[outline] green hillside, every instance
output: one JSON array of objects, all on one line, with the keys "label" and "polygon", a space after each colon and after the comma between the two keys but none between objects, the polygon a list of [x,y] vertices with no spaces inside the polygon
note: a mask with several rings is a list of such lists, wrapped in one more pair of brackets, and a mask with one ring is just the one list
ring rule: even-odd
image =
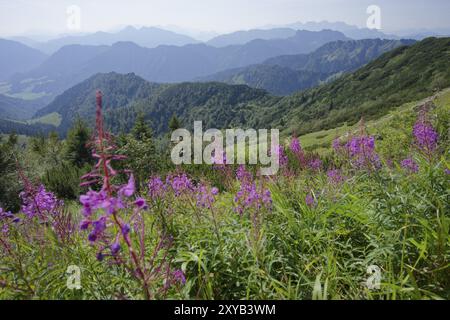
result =
[{"label": "green hillside", "polygon": [[392,108],[408,102],[423,99],[442,89],[450,86],[450,38],[428,38],[410,47],[402,47],[385,54],[366,66],[331,83],[284,98],[271,108],[272,113],[262,119],[262,122],[270,123],[275,126],[287,128],[283,131],[288,134],[294,133],[301,134],[339,127],[345,124],[355,124],[362,116],[368,120],[380,117],[388,112]]}]

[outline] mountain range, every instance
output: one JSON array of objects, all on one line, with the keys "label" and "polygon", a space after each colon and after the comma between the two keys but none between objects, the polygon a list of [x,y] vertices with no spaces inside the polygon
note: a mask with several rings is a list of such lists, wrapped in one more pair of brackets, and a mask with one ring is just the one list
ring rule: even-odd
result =
[{"label": "mountain range", "polygon": [[191,44],[183,46],[160,46],[156,48],[145,48],[131,42],[119,42],[109,46],[96,46],[72,45],[63,47],[47,59],[37,68],[14,76],[9,80],[10,90],[7,94],[16,94],[26,91],[30,91],[35,94],[47,95],[49,100],[63,91],[95,74],[108,72],[129,73],[133,72],[149,81],[168,83],[188,81],[217,72],[228,69],[242,67],[263,62],[269,58],[289,54],[309,53],[329,42],[340,40],[350,40],[339,32],[328,30],[318,32],[306,31],[297,31],[294,36],[284,39],[260,40],[254,40],[242,45],[235,45],[217,48],[203,44]]},{"label": "mountain range", "polygon": [[114,132],[128,131],[133,124],[137,113],[143,112],[147,119],[151,120],[156,134],[167,132],[167,123],[172,114],[176,114],[188,129],[194,120],[204,120],[205,126],[220,128],[233,127],[272,128],[282,128],[285,134],[299,134],[337,127],[346,123],[353,124],[363,117],[370,119],[383,115],[396,106],[432,95],[436,91],[450,86],[450,38],[429,38],[410,46],[402,46],[384,54],[356,71],[345,75],[332,82],[282,98],[269,95],[266,91],[252,88],[244,85],[230,85],[219,83],[200,83],[158,84],[150,83],[134,74],[121,75],[116,73],[98,74],[66,91],[45,108],[37,112],[37,116],[59,114],[62,119],[61,124],[57,129],[63,135],[71,125],[74,119],[79,116],[85,119],[92,125],[94,121],[94,94],[96,89],[101,89],[105,95],[105,121]]},{"label": "mountain range", "polygon": [[20,72],[24,72],[32,69],[40,65],[47,57],[46,55],[41,52],[37,50],[15,41],[0,39],[0,81],[6,80],[14,74]]},{"label": "mountain range", "polygon": [[393,40],[365,39],[367,40],[341,41],[327,43],[312,53],[306,54],[280,56],[268,59],[261,64],[224,71],[199,79],[200,82],[217,81],[232,84],[245,84],[255,88],[264,89],[275,95],[284,95],[316,86],[327,79],[334,79],[342,73],[353,71],[375,59],[381,55],[400,46],[413,44],[415,40]]},{"label": "mountain range", "polygon": [[101,45],[111,45],[117,42],[124,41],[133,42],[143,47],[153,48],[162,45],[169,45],[182,46],[187,44],[191,44],[199,42],[191,37],[163,29],[154,27],[148,27],[136,28],[132,26],[128,26],[117,32],[98,32],[90,34],[80,35],[68,35],[64,36],[44,42],[30,41],[30,39],[16,38],[18,41],[22,41],[36,49],[48,54],[52,54],[67,45],[92,45],[96,46]]}]

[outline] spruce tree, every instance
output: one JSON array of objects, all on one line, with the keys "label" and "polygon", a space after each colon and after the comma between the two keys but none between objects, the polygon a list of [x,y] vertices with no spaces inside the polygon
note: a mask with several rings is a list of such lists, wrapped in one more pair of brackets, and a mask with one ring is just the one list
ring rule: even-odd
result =
[{"label": "spruce tree", "polygon": [[176,115],[174,113],[172,117],[169,121],[169,123],[168,125],[171,132],[172,132],[180,128],[181,128],[181,124]]},{"label": "spruce tree", "polygon": [[135,139],[140,141],[146,139],[146,138],[151,139],[152,137],[152,130],[149,124],[145,121],[145,117],[143,113],[139,113],[136,118],[134,126],[131,131],[132,134]]},{"label": "spruce tree", "polygon": [[91,153],[87,145],[90,139],[91,134],[85,123],[80,119],[78,118],[75,122],[74,126],[69,130],[66,141],[65,152],[65,159],[80,168],[86,164],[92,162]]}]

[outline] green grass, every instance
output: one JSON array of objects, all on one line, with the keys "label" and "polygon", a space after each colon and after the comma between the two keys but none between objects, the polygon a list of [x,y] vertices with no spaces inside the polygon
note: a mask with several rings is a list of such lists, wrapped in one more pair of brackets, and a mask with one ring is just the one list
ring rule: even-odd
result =
[{"label": "green grass", "polygon": [[48,114],[39,118],[34,119],[30,120],[27,121],[28,124],[36,124],[36,123],[53,125],[57,128],[60,124],[62,119],[61,115],[55,112]]},{"label": "green grass", "polygon": [[15,93],[11,93],[11,89],[12,85],[6,82],[0,82],[0,94],[15,98],[26,100],[34,100],[50,95],[45,92],[33,92],[34,87],[37,85],[44,84],[53,80],[45,80],[46,76],[38,79],[26,79],[21,81],[21,84],[30,84],[20,92]]}]

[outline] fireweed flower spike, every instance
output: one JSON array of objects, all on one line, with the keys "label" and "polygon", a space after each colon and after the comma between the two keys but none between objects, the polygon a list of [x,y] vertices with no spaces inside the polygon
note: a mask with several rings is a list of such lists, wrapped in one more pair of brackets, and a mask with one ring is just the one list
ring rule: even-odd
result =
[{"label": "fireweed flower spike", "polygon": [[292,137],[289,148],[290,148],[290,150],[295,156],[298,160],[300,164],[302,167],[305,166],[305,155],[300,143],[299,139],[296,137]]},{"label": "fireweed flower spike", "polygon": [[417,163],[411,158],[404,159],[401,163],[402,168],[411,173],[416,173],[419,171],[419,167]]},{"label": "fireweed flower spike", "polygon": [[306,195],[305,201],[308,207],[312,208],[316,206],[316,202],[314,198],[311,194],[312,193],[310,193]]},{"label": "fireweed flower spike", "polygon": [[370,170],[377,169],[381,168],[381,163],[379,157],[375,151],[375,138],[371,136],[362,135],[362,136],[352,138],[345,146],[347,153],[350,158],[350,162],[353,167],[357,169],[361,169],[365,168]]},{"label": "fireweed flower spike", "polygon": [[170,186],[172,189],[176,197],[179,197],[183,195],[190,194],[193,190],[194,192],[194,186],[192,182],[189,178],[185,173],[173,176],[168,176],[166,180],[166,184]]},{"label": "fireweed flower spike", "polygon": [[244,165],[239,165],[238,169],[236,171],[236,177],[239,182],[244,183],[249,182],[253,180],[253,175],[249,172],[246,169]]},{"label": "fireweed flower spike", "polygon": [[197,191],[197,206],[201,208],[206,208],[211,209],[213,204],[215,201],[215,197],[218,193],[218,189],[214,187],[210,189],[204,185],[200,184],[197,188],[196,193]]},{"label": "fireweed flower spike", "polygon": [[437,148],[438,138],[438,133],[436,132],[427,118],[427,114],[425,110],[421,110],[417,121],[414,126],[413,131],[415,145],[418,150],[426,156],[429,161],[431,161],[433,157],[434,153]]},{"label": "fireweed flower spike", "polygon": [[148,184],[148,191],[151,198],[154,199],[162,198],[163,197],[166,190],[166,186],[160,177],[156,176],[151,178]]},{"label": "fireweed flower spike", "polygon": [[279,157],[279,163],[281,167],[284,167],[288,165],[288,158],[285,151],[284,147],[280,145],[278,149]]},{"label": "fireweed flower spike", "polygon": [[343,182],[344,181],[344,177],[342,175],[341,171],[337,169],[332,169],[327,172],[328,182],[333,185],[337,185]]},{"label": "fireweed flower spike", "polygon": [[320,170],[322,166],[322,162],[319,158],[315,158],[310,161],[308,165],[309,166],[311,170],[315,171],[319,171]]},{"label": "fireweed flower spike", "polygon": [[264,207],[270,210],[272,205],[272,200],[270,191],[268,189],[264,189],[262,185],[258,186],[256,182],[252,180],[252,176],[246,171],[244,165],[238,169],[238,180],[241,181],[241,186],[234,199],[235,205],[235,211],[242,216],[245,210],[253,209],[257,211]]},{"label": "fireweed flower spike", "polygon": [[120,194],[126,197],[130,197],[134,194],[135,190],[135,182],[133,174],[131,174],[127,185],[123,186],[119,191],[119,195]]},{"label": "fireweed flower spike", "polygon": [[173,277],[174,281],[175,281],[183,285],[187,282],[186,281],[185,275],[182,270],[178,269],[173,272]]},{"label": "fireweed flower spike", "polygon": [[[144,270],[132,244],[130,237],[131,226],[125,223],[119,215],[119,211],[128,207],[126,199],[132,197],[135,192],[135,183],[133,175],[130,174],[128,183],[123,186],[116,186],[112,184],[111,179],[118,174],[111,164],[112,160],[121,160],[125,157],[114,153],[116,147],[112,142],[112,138],[108,133],[104,132],[103,126],[102,107],[102,94],[99,90],[96,95],[96,134],[92,142],[93,152],[93,157],[98,160],[92,171],[81,179],[86,181],[81,185],[88,186],[95,184],[101,184],[102,186],[100,191],[89,190],[86,194],[80,197],[80,201],[83,206],[82,211],[84,218],[80,225],[81,230],[86,230],[91,229],[88,238],[91,243],[94,243],[100,239],[105,242],[108,237],[103,236],[109,226],[114,224],[119,228],[121,236],[130,254],[130,259],[134,269],[133,273],[142,284],[145,296],[148,300],[151,297],[147,279]],[[113,257],[119,253],[121,247],[118,236],[114,243],[107,245],[111,250]],[[141,207],[145,206],[145,201],[138,199],[134,204]],[[99,261],[104,260],[103,248],[97,255]],[[96,212],[101,212],[99,217],[95,217]]]},{"label": "fireweed flower spike", "polygon": [[16,159],[16,164],[19,177],[24,186],[24,190],[19,195],[22,201],[21,211],[29,218],[37,217],[43,222],[47,222],[53,216],[57,215],[58,211],[64,204],[62,200],[58,200],[52,192],[47,192],[43,185],[36,187],[28,178],[23,171],[18,161]]}]

